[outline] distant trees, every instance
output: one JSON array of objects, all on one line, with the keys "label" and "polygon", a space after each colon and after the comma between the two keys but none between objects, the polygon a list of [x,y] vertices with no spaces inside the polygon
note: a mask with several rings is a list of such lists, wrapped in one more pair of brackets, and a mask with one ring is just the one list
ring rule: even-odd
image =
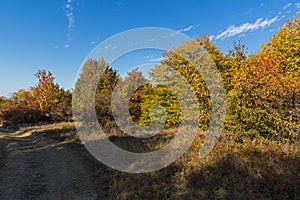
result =
[{"label": "distant trees", "polygon": [[75,113],[75,115],[81,118],[84,118],[90,115],[90,110],[95,108],[91,101],[87,101],[90,99],[95,99],[95,94],[97,86],[97,85],[94,86],[95,83],[99,82],[99,78],[101,74],[108,66],[108,64],[102,59],[98,61],[92,59],[88,59],[84,64],[82,67],[80,74],[75,84],[75,87],[73,93],[73,100],[72,104],[73,106],[73,110]]},{"label": "distant trees", "polygon": [[34,123],[44,121],[44,122],[61,121],[71,120],[71,91],[66,91],[57,84],[54,83],[54,78],[51,73],[44,70],[39,70],[35,75],[38,79],[37,85],[31,87],[27,90],[22,89],[18,91],[13,93],[11,98],[7,99],[2,97],[0,103],[1,110],[0,111],[0,116],[2,123],[7,124],[15,125],[21,123]]},{"label": "distant trees", "polygon": [[[126,73],[126,76],[119,80],[117,87],[115,88],[115,92],[113,98],[116,100],[114,101],[116,109],[118,109],[118,112],[122,112],[127,113],[129,112],[129,118],[137,123],[139,119],[141,114],[141,110],[140,105],[141,105],[140,92],[141,92],[143,87],[147,85],[147,79],[143,76],[142,72],[140,72],[138,67],[137,67]],[[128,105],[129,106],[124,106],[124,105]],[[126,102],[126,104],[123,103]]]},{"label": "distant trees", "polygon": [[113,118],[111,108],[111,96],[114,88],[117,83],[120,79],[120,77],[115,70],[110,67],[108,63],[103,59],[96,60],[92,59],[88,59],[84,64],[81,71],[79,78],[77,79],[73,93],[73,110],[76,114],[77,120],[85,119],[89,119],[92,111],[96,110],[97,117],[100,124],[104,127],[113,123]]},{"label": "distant trees", "polygon": [[3,124],[4,122],[3,116],[3,112],[5,112],[12,104],[13,103],[12,100],[5,97],[0,96],[0,124]]},{"label": "distant trees", "polygon": [[36,86],[30,88],[30,92],[33,98],[32,104],[35,104],[32,106],[38,106],[38,109],[53,120],[58,121],[71,118],[71,91],[66,91],[57,84],[54,83],[54,78],[50,71],[40,70],[34,75],[38,78],[38,82]]},{"label": "distant trees", "polygon": [[98,118],[100,123],[104,126],[108,124],[112,124],[113,118],[111,106],[111,101],[112,93],[115,87],[115,86],[120,79],[120,77],[115,70],[111,68],[108,64],[105,64],[105,67],[103,68],[103,72],[100,77],[98,81],[98,84],[96,89],[95,98],[95,107],[97,115]]}]

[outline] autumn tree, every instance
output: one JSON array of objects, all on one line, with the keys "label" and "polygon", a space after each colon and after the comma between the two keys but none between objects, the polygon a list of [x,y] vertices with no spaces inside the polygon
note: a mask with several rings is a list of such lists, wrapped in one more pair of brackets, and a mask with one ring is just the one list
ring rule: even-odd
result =
[{"label": "autumn tree", "polygon": [[0,112],[10,106],[13,102],[13,101],[3,96],[0,96]]},{"label": "autumn tree", "polygon": [[[142,73],[142,72],[138,70],[140,69],[137,67],[128,72],[124,78],[120,80],[116,88],[115,87],[116,92],[115,96],[112,98],[115,98],[120,99],[114,102],[118,103],[119,110],[123,110],[123,112],[129,112],[130,116],[130,120],[132,120],[138,123],[141,113],[141,91],[142,93],[144,87],[148,84],[148,80],[144,77]],[[124,110],[125,108],[123,103],[121,103],[125,101],[129,101],[125,103],[128,104],[128,110]]]},{"label": "autumn tree", "polygon": [[[147,113],[141,116],[146,116],[150,106],[156,103],[163,106],[166,110],[168,117],[166,126],[169,127],[175,126],[179,124],[181,120],[180,108],[179,101],[174,94],[177,92],[182,94],[186,94],[187,98],[183,101],[189,101],[191,97],[187,93],[187,89],[189,88],[193,90],[197,99],[197,106],[200,110],[199,127],[204,130],[207,128],[211,114],[210,106],[211,102],[210,95],[205,81],[211,82],[216,78],[207,76],[209,80],[205,80],[200,72],[187,57],[189,56],[196,57],[195,59],[202,68],[203,72],[206,70],[207,75],[211,69],[211,65],[217,63],[217,67],[222,72],[226,70],[221,51],[210,42],[208,37],[203,37],[184,43],[180,47],[172,49],[164,53],[165,60],[155,67],[149,74],[151,81],[155,84],[153,89],[148,92],[145,98],[147,103],[143,103],[142,110]],[[181,80],[185,80],[189,86],[183,86]],[[192,110],[196,110],[193,103],[190,108]],[[172,86],[175,91],[168,89],[168,86]],[[149,121],[149,117],[144,119]],[[154,96],[149,97],[150,94]]]},{"label": "autumn tree", "polygon": [[5,97],[1,96],[0,97],[0,124],[3,124],[4,120],[3,117],[3,113],[11,107],[14,103],[13,101]]},{"label": "autumn tree", "polygon": [[23,123],[31,123],[29,124],[40,122],[66,121],[70,120],[72,116],[71,101],[71,91],[66,91],[57,84],[54,83],[54,78],[51,73],[44,70],[39,70],[35,75],[38,79],[37,85],[31,87],[27,90],[22,89],[14,92],[9,100],[9,106],[7,106],[5,110],[1,112],[0,117],[4,124],[9,125],[15,125]]},{"label": "autumn tree", "polygon": [[76,114],[77,120],[85,119],[86,122],[91,117],[91,113],[96,110],[97,117],[100,124],[104,127],[110,124],[113,119],[111,111],[111,98],[112,92],[116,84],[120,78],[116,71],[110,67],[108,63],[102,58],[98,60],[92,59],[88,59],[84,64],[80,73],[79,77],[76,82],[73,94],[73,110]]},{"label": "autumn tree", "polygon": [[54,120],[61,120],[66,117],[69,118],[71,114],[71,106],[70,108],[71,100],[71,95],[69,91],[66,91],[62,88],[56,83],[54,82],[54,78],[51,72],[43,70],[39,70],[35,75],[38,80],[38,84],[33,87],[31,87],[29,91],[30,91],[33,97],[33,104],[37,105],[40,111],[51,117]]},{"label": "autumn tree", "polygon": [[31,91],[33,98],[34,96],[34,101],[42,112],[50,112],[51,108],[55,106],[59,103],[59,99],[61,95],[64,91],[60,89],[59,85],[54,83],[54,77],[53,77],[51,72],[47,72],[44,70],[38,70],[38,72],[34,75],[37,77],[38,81],[37,85],[33,87],[30,88],[30,93]]},{"label": "autumn tree", "polygon": [[97,116],[100,122],[104,127],[105,125],[106,124],[111,124],[113,120],[111,105],[112,92],[114,91],[115,86],[120,79],[119,74],[118,76],[117,71],[107,65],[104,69],[104,70],[100,75],[100,76],[96,90],[95,97],[95,107],[97,114]]},{"label": "autumn tree", "polygon": [[[237,138],[247,135],[253,137],[258,137],[262,136],[271,139],[292,139],[299,138],[299,116],[296,114],[299,113],[299,84],[300,80],[299,71],[300,40],[299,35],[300,26],[298,13],[294,21],[288,20],[284,26],[264,45],[262,45],[261,50],[257,53],[250,55],[248,59],[241,55],[240,68],[232,68],[233,79],[232,80],[233,88],[229,94],[229,110],[230,114],[227,121],[231,130]],[[233,64],[238,64],[236,60]]]},{"label": "autumn tree", "polygon": [[228,68],[226,73],[229,81],[227,83],[227,113],[226,128],[234,133],[243,134],[247,125],[246,121],[250,117],[245,117],[244,114],[247,107],[245,97],[246,89],[249,85],[244,81],[248,80],[247,73],[248,75],[249,69],[247,63],[246,47],[239,40],[238,43],[234,43],[233,48],[225,55],[226,59],[226,65],[231,67]]},{"label": "autumn tree", "polygon": [[94,99],[97,86],[98,85],[94,83],[98,83],[101,74],[108,66],[108,64],[102,59],[98,61],[93,59],[88,59],[84,64],[82,67],[81,71],[77,80],[75,84],[75,87],[73,93],[73,97],[72,101],[73,109],[77,116],[85,117],[85,115],[89,115],[89,111],[87,110],[96,109],[91,107],[93,107],[93,103],[88,100],[93,99]]}]

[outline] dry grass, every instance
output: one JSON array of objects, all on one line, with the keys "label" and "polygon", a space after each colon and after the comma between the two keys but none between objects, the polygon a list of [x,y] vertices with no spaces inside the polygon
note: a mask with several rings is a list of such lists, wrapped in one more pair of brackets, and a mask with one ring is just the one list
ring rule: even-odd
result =
[{"label": "dry grass", "polygon": [[[133,174],[116,171],[105,166],[93,158],[80,143],[73,124],[67,123],[65,124],[47,125],[47,127],[30,127],[34,133],[40,134],[62,141],[66,140],[73,141],[71,147],[85,158],[87,166],[93,174],[94,180],[99,192],[99,196],[105,199],[221,199],[300,199],[300,143],[298,142],[284,144],[265,140],[250,140],[244,139],[242,144],[229,140],[228,133],[223,135],[213,150],[205,159],[198,159],[198,151],[204,136],[198,136],[189,149],[184,155],[171,165],[165,168],[155,172],[140,174]],[[112,136],[111,139],[114,143],[125,149],[140,152],[145,152],[151,150],[156,149],[165,144],[173,137],[175,130],[166,130],[160,135],[149,140],[145,141],[123,136]],[[21,134],[22,128],[17,133]],[[43,131],[38,133],[38,129]]]},{"label": "dry grass", "polygon": [[[198,159],[198,149],[201,142],[200,136],[193,144],[187,153],[170,166],[155,172],[143,174],[131,174],[115,171],[111,171],[112,186],[111,187],[112,193],[115,199],[300,199],[300,152],[299,143],[295,144],[287,144],[269,143],[261,141],[256,141],[244,140],[243,144],[230,141],[223,137],[211,153],[204,159]],[[98,184],[102,184],[100,180]]]},{"label": "dry grass", "polygon": [[[198,159],[198,151],[202,143],[204,137],[200,133],[187,152],[175,162],[169,166],[156,172],[140,174],[133,174],[121,172],[101,167],[101,170],[97,171],[99,179],[97,181],[98,187],[102,189],[98,192],[103,192],[102,181],[109,182],[109,193],[108,197],[111,199],[300,199],[300,144],[298,141],[293,143],[285,143],[271,142],[267,140],[254,140],[244,139],[242,143],[238,143],[230,140],[228,133],[224,133],[212,152],[204,159]],[[145,152],[155,150],[168,143],[174,135],[175,129],[162,131],[161,134],[150,139],[137,139],[119,134],[119,136],[111,136],[111,141],[124,149],[136,152]]]}]

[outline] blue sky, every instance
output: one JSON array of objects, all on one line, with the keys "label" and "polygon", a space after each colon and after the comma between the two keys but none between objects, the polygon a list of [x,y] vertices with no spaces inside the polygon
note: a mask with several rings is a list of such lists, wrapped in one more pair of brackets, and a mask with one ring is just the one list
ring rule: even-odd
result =
[{"label": "blue sky", "polygon": [[[34,74],[39,68],[49,70],[54,74],[57,83],[66,89],[72,89],[78,71],[87,55],[101,42],[113,35],[130,29],[144,27],[161,27],[179,31],[193,38],[199,37],[203,35],[210,35],[213,42],[224,51],[230,50],[234,41],[241,39],[249,49],[250,53],[258,50],[260,44],[265,43],[283,24],[286,19],[293,18],[300,5],[299,0],[291,1],[284,0],[252,1],[236,1],[230,0],[218,1],[214,0],[208,1],[181,1],[167,0],[163,1],[153,0],[149,1],[133,0],[129,1],[121,0],[112,1],[94,0],[32,0],[28,1],[22,0],[1,0],[0,5],[0,94],[6,96],[19,89],[25,89],[37,83]],[[149,63],[160,60],[159,53],[148,51],[137,55]],[[132,60],[131,64],[128,60],[122,67],[127,68],[138,65]]]}]

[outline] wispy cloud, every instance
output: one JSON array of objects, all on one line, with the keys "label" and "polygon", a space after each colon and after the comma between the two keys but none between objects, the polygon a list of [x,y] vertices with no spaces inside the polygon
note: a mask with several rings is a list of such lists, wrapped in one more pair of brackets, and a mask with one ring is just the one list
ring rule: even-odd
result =
[{"label": "wispy cloud", "polygon": [[191,25],[185,28],[181,29],[175,32],[182,33],[187,32],[193,29],[194,29],[200,25],[198,24],[196,25]]},{"label": "wispy cloud", "polygon": [[109,44],[105,46],[104,49],[107,49],[111,47],[113,45]]},{"label": "wispy cloud", "polygon": [[164,60],[166,59],[163,57],[159,57],[159,58],[152,56],[154,55],[148,55],[150,56],[145,56],[145,59],[149,62],[160,62]]},{"label": "wispy cloud", "polygon": [[[174,32],[173,32],[170,34],[162,36],[160,39],[165,39],[171,37],[173,37],[179,34],[180,33],[182,33],[190,31],[193,29],[194,29],[200,25],[198,24],[196,25],[191,25],[184,28],[178,30]],[[153,42],[157,39],[152,38],[150,39],[148,39],[143,42],[145,43]]]},{"label": "wispy cloud", "polygon": [[75,23],[75,19],[73,11],[74,9],[73,5],[74,1],[75,0],[67,0],[67,4],[65,5],[66,11],[66,16],[68,20],[68,25],[67,27],[68,31],[67,35],[67,39],[66,43],[64,47],[67,48],[71,47],[70,46],[71,37],[71,33],[73,29]]},{"label": "wispy cloud", "polygon": [[292,3],[289,3],[287,4],[282,8],[285,10],[291,7]]},{"label": "wispy cloud", "polygon": [[99,41],[99,37],[98,36],[97,38],[89,43],[92,45],[97,44]]},{"label": "wispy cloud", "polygon": [[160,62],[166,59],[163,57],[159,57],[161,58],[155,58],[148,60],[151,62]]},{"label": "wispy cloud", "polygon": [[[100,45],[102,46],[98,48],[100,49],[98,50],[113,50],[118,48],[118,46],[113,44],[108,44],[105,46]],[[90,43],[93,44],[99,43],[95,41],[94,41]]]},{"label": "wispy cloud", "polygon": [[300,2],[296,2],[298,3],[295,3],[296,8],[299,9],[300,9]]},{"label": "wispy cloud", "polygon": [[167,37],[171,36],[172,37],[180,33],[188,32],[189,31],[193,29],[194,29],[200,25],[198,24],[196,25],[191,25],[185,28],[177,30],[177,31],[173,33],[168,36],[165,37]]},{"label": "wispy cloud", "polygon": [[191,30],[196,26],[191,26],[191,25],[183,29],[179,30],[179,32],[186,32]]},{"label": "wispy cloud", "polygon": [[231,37],[248,32],[248,31],[252,31],[265,28],[269,26],[278,20],[279,17],[277,15],[276,17],[269,19],[265,19],[265,20],[262,18],[257,19],[254,23],[245,23],[239,26],[232,25],[227,28],[226,30],[219,34],[215,36],[211,36],[211,39],[214,40],[224,39],[230,37]]}]

